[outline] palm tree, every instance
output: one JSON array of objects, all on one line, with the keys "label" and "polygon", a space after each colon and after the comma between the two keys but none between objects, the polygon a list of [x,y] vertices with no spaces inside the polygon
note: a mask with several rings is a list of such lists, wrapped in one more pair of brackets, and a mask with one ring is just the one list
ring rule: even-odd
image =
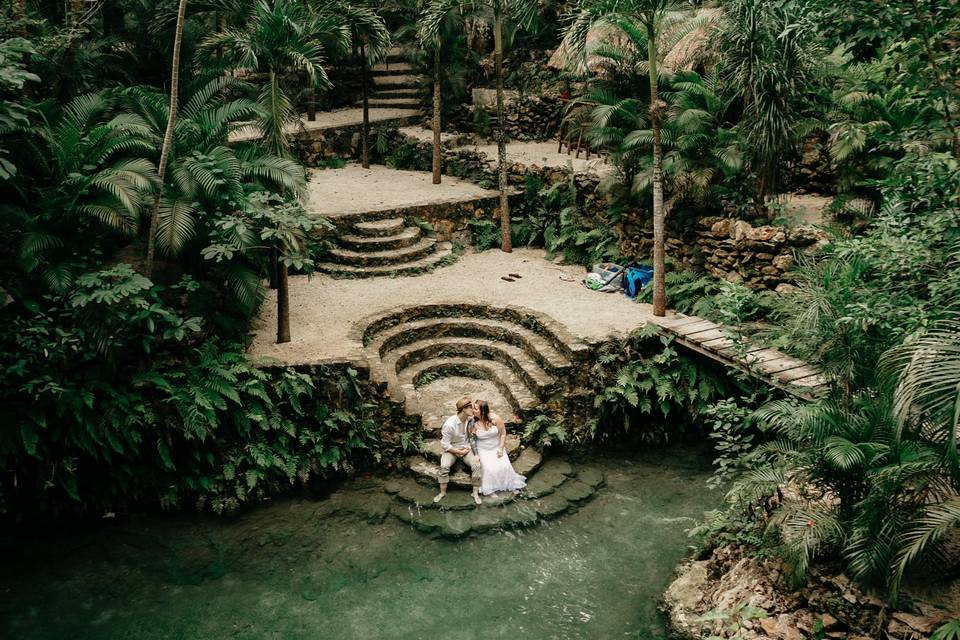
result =
[{"label": "palm tree", "polygon": [[529,25],[535,16],[538,8],[538,0],[430,0],[421,17],[421,40],[436,40],[439,36],[444,20],[454,13],[458,13],[465,18],[470,15],[489,19],[493,26],[498,126],[497,135],[498,157],[498,185],[500,193],[500,209],[502,238],[501,249],[505,252],[511,252],[512,248],[508,194],[508,170],[506,152],[506,143],[502,61],[504,48],[504,21],[512,20],[520,27]]},{"label": "palm tree", "polygon": [[[80,95],[63,107],[60,115],[49,125],[31,130],[40,140],[40,150],[37,154],[41,169],[38,174],[48,176],[48,181],[26,205],[37,214],[28,214],[18,253],[21,266],[28,271],[38,270],[49,290],[64,292],[74,280],[69,264],[74,248],[66,245],[64,238],[87,229],[106,228],[123,236],[131,236],[136,232],[147,196],[157,185],[156,167],[146,158],[155,152],[158,138],[144,118],[128,113],[114,114],[114,101],[105,93]],[[102,238],[102,229],[96,236]]]},{"label": "palm tree", "polygon": [[815,93],[813,87],[823,53],[817,41],[818,33],[787,4],[767,2],[763,0],[737,0],[726,5],[718,39],[724,58],[724,79],[728,85],[739,89],[742,118],[739,126],[751,151],[750,168],[756,176],[756,203],[758,208],[765,209],[767,195],[774,192],[784,164],[797,149],[804,136],[814,130],[819,123],[803,115],[805,101]]},{"label": "palm tree", "polygon": [[349,2],[336,1],[324,6],[324,12],[340,16],[349,28],[352,41],[358,46],[361,69],[362,97],[362,128],[361,143],[362,149],[361,160],[363,168],[369,168],[369,108],[368,97],[369,67],[383,60],[389,52],[391,45],[391,37],[384,21],[374,9]]},{"label": "palm tree", "polygon": [[464,26],[463,18],[455,12],[450,12],[442,23],[435,36],[431,37],[423,32],[422,27],[417,31],[422,50],[429,53],[432,79],[431,88],[433,101],[432,126],[433,139],[432,157],[433,184],[442,184],[442,150],[441,146],[443,81],[457,78],[462,70],[462,63],[457,60],[451,59],[453,51],[457,49],[458,40],[461,36]]},{"label": "palm tree", "polygon": [[[166,255],[178,255],[195,236],[204,219],[231,202],[242,201],[245,191],[252,189],[295,195],[301,193],[305,184],[304,168],[293,159],[270,155],[250,142],[226,147],[224,143],[229,131],[240,122],[260,116],[260,108],[255,102],[242,98],[228,99],[228,95],[241,91],[245,84],[231,78],[220,76],[215,78],[199,79],[186,86],[182,108],[173,131],[168,164],[173,180],[161,190],[158,207],[157,248]],[[131,111],[138,113],[157,131],[169,119],[165,95],[145,87],[132,87],[122,91],[121,97]],[[239,296],[245,307],[250,307],[248,296]]]},{"label": "palm tree", "polygon": [[156,240],[156,234],[159,223],[159,213],[160,197],[166,174],[166,165],[172,143],[173,133],[177,115],[179,83],[180,50],[182,41],[183,27],[186,5],[186,0],[179,0],[172,58],[170,94],[170,103],[168,111],[168,118],[162,146],[158,168],[158,178],[161,187],[154,199],[148,231],[146,264],[145,269],[147,278],[151,278],[152,274]]},{"label": "palm tree", "polygon": [[663,190],[663,153],[662,126],[668,105],[660,99],[659,90],[661,53],[659,47],[659,39],[669,21],[674,20],[679,3],[672,0],[582,0],[577,9],[573,20],[566,30],[564,36],[564,44],[574,59],[585,60],[588,34],[594,27],[607,26],[628,33],[635,32],[639,26],[646,32],[647,57],[647,73],[649,80],[649,118],[651,129],[652,157],[652,175],[654,244],[653,251],[654,272],[653,287],[653,314],[664,317],[666,309],[664,270],[665,266],[665,217]]},{"label": "palm tree", "polygon": [[258,101],[261,107],[261,117],[258,123],[264,146],[273,155],[286,157],[290,155],[288,132],[299,124],[299,116],[281,83],[281,76],[284,72],[295,71],[305,73],[313,87],[329,87],[330,83],[323,67],[324,54],[323,40],[332,40],[339,49],[349,45],[349,29],[339,16],[326,11],[312,12],[304,3],[293,0],[257,0],[243,29],[228,28],[206,38],[200,45],[200,52],[213,60],[220,52],[225,63],[238,70],[257,72],[265,68],[268,74],[268,81],[262,89]]}]

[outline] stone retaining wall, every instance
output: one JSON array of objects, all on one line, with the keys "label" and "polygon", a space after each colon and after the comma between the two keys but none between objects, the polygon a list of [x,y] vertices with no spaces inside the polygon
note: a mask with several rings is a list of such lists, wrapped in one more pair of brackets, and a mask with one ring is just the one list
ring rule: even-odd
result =
[{"label": "stone retaining wall", "polygon": [[[788,272],[793,265],[796,253],[818,248],[828,241],[827,233],[812,226],[801,226],[790,229],[780,226],[766,225],[754,226],[748,221],[706,215],[696,219],[687,231],[668,229],[667,256],[682,268],[706,271],[717,278],[742,283],[752,288],[771,289],[783,292],[791,289],[792,281]],[[653,232],[649,225],[626,227],[620,243],[620,254],[639,261],[649,261],[652,252]]]},{"label": "stone retaining wall", "polygon": [[[345,228],[357,223],[392,218],[403,218],[411,223],[416,219],[428,223],[439,241],[456,241],[468,243],[470,231],[469,226],[470,221],[483,218],[493,220],[499,219],[499,195],[468,200],[412,205],[364,213],[346,214],[332,219],[338,227]],[[513,193],[510,197],[511,206],[516,206],[520,201],[521,195]]]},{"label": "stone retaining wall", "polygon": [[[362,124],[319,129],[306,129],[292,139],[293,154],[307,167],[318,167],[326,160],[335,159],[359,159],[361,154],[361,142]],[[410,123],[411,118],[404,117],[390,120],[381,120],[370,123],[370,139],[371,153],[378,131],[386,129],[390,130]]]},{"label": "stone retaining wall", "polygon": [[[510,140],[542,140],[555,138],[559,129],[563,112],[563,104],[558,97],[530,95],[518,96],[513,93],[505,103],[506,133]],[[496,112],[495,91],[475,89],[473,93],[474,103],[473,109],[483,109],[492,123],[496,122]],[[494,94],[494,99],[478,99],[478,94],[482,91]],[[469,128],[473,129],[472,121]]]}]

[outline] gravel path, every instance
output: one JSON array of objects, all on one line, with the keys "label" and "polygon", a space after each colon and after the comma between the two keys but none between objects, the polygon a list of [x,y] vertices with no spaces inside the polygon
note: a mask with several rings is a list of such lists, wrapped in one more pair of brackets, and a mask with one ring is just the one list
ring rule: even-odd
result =
[{"label": "gravel path", "polygon": [[[633,302],[616,293],[602,294],[588,290],[579,283],[585,272],[582,268],[556,264],[546,259],[540,249],[516,249],[511,255],[495,250],[466,254],[455,264],[418,277],[351,279],[333,279],[325,275],[290,278],[290,293],[292,342],[282,345],[275,344],[276,302],[271,292],[255,325],[255,337],[250,350],[251,355],[272,357],[286,363],[307,363],[330,359],[357,358],[362,356],[362,345],[348,337],[352,326],[370,316],[399,306],[420,303],[485,303],[493,305],[519,305],[545,313],[564,325],[572,334],[588,340],[601,339],[612,333],[623,335],[652,319],[651,306]],[[500,279],[509,273],[519,273],[523,278],[510,283]],[[576,281],[560,280],[561,273],[570,274]]]},{"label": "gravel path", "polygon": [[306,207],[312,213],[329,217],[353,213],[380,211],[416,205],[425,205],[464,201],[496,196],[498,192],[485,189],[465,180],[444,176],[441,185],[432,185],[432,173],[426,172],[397,170],[381,165],[372,165],[370,169],[363,169],[359,164],[351,164],[339,169],[310,169]]},{"label": "gravel path", "polygon": [[[288,132],[295,133],[302,127],[308,131],[360,125],[363,121],[362,116],[362,108],[348,108],[325,112],[317,112],[315,121],[308,121],[306,114],[302,114],[300,124],[286,127]],[[419,110],[412,109],[371,107],[368,112],[371,124],[405,118],[414,118],[419,117]],[[255,126],[247,126],[238,129],[229,135],[229,142],[235,142],[253,140],[260,136]]]},{"label": "gravel path", "polygon": [[[507,144],[507,157],[509,162],[532,166],[564,168],[571,162],[575,173],[595,173],[602,176],[612,172],[612,165],[604,163],[603,159],[594,155],[587,162],[585,151],[581,152],[580,159],[574,158],[575,152],[569,155],[565,152],[557,153],[558,143],[554,141],[542,142],[515,142]],[[472,149],[483,153],[495,163],[498,157],[497,146],[492,144],[488,145],[461,147],[467,149]]]}]

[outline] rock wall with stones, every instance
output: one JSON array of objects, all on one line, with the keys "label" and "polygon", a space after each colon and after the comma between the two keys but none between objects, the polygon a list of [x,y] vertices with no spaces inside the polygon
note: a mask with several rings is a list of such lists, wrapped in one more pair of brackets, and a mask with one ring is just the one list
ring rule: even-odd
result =
[{"label": "rock wall with stones", "polygon": [[[349,377],[348,369],[355,372],[359,395],[363,400],[367,408],[367,417],[379,425],[383,463],[390,468],[403,452],[400,434],[420,426],[417,419],[405,413],[403,405],[392,401],[383,383],[371,380],[367,363],[362,360],[331,360],[306,364],[290,365],[294,370],[307,374],[314,380],[316,387],[315,397],[333,408],[343,407],[344,397],[343,389],[338,386],[338,382]],[[286,368],[287,365],[272,364],[262,367],[267,370]],[[352,411],[356,407],[346,407]]]},{"label": "rock wall with stones", "polygon": [[[293,138],[292,145],[294,154],[306,167],[316,167],[331,159],[352,159],[359,160],[361,153],[361,144],[362,124],[322,129],[309,129],[302,131]],[[371,152],[379,130],[394,130],[398,126],[409,124],[410,118],[400,118],[396,120],[383,120],[370,124],[370,140]]]},{"label": "rock wall with stones", "polygon": [[[563,108],[563,104],[558,98],[550,96],[525,95],[512,97],[505,105],[506,133],[510,140],[544,140],[556,137],[561,123]],[[497,116],[495,100],[492,105],[485,101],[478,104],[476,100],[473,109],[484,109],[491,122],[495,124]]]},{"label": "rock wall with stones", "polygon": [[[679,229],[674,225],[668,229],[667,256],[681,267],[704,271],[718,278],[743,284],[752,288],[789,291],[793,285],[788,271],[794,265],[796,253],[819,248],[829,240],[826,233],[812,226],[800,226],[793,228],[769,225],[754,226],[748,221],[705,215]],[[625,227],[620,244],[621,254],[635,260],[649,261],[652,252],[653,234],[650,225]]]},{"label": "rock wall with stones", "polygon": [[[347,231],[353,224],[393,218],[403,218],[411,223],[419,221],[427,223],[432,229],[437,239],[441,241],[459,241],[465,243],[469,240],[469,221],[483,218],[494,220],[499,219],[499,195],[492,196],[465,201],[443,202],[428,204],[419,204],[380,210],[366,213],[356,213],[337,216],[334,221],[338,228]],[[511,195],[511,206],[517,206],[520,195]]]},{"label": "rock wall with stones", "polygon": [[[709,558],[681,565],[677,576],[665,593],[663,606],[676,636],[698,640],[707,637],[747,640],[802,640],[813,637],[842,640],[871,640],[877,638],[916,640],[930,637],[934,630],[958,614],[931,603],[905,598],[911,608],[890,610],[879,596],[864,592],[836,567],[812,569],[806,586],[796,591],[789,588],[782,563],[774,559],[761,559],[750,554],[748,549],[732,546],[715,548]],[[740,617],[735,613],[741,606],[750,606],[757,614]],[[724,619],[704,616],[707,611],[720,612]]]}]

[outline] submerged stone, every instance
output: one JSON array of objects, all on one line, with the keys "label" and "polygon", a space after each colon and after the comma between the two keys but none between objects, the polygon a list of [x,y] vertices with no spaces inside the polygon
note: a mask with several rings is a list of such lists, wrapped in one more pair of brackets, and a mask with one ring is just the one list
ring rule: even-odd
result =
[{"label": "submerged stone", "polygon": [[594,495],[595,490],[590,486],[577,480],[567,482],[558,489],[558,494],[561,495],[569,501],[575,503],[579,503],[585,501]]}]

